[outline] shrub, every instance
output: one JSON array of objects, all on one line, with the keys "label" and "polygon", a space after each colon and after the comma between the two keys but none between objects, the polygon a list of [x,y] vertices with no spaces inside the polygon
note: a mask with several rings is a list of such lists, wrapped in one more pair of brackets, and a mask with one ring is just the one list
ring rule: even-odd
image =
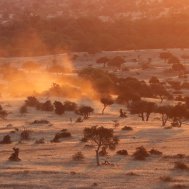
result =
[{"label": "shrub", "polygon": [[81,139],[81,142],[88,142],[88,139],[84,137]]},{"label": "shrub", "polygon": [[127,156],[128,154],[127,150],[123,150],[125,149],[121,150],[120,150],[116,152],[118,155],[122,155]]},{"label": "shrub", "polygon": [[59,115],[65,114],[64,113],[65,109],[63,104],[61,102],[57,101],[54,102],[55,109],[55,113]]},{"label": "shrub", "polygon": [[47,101],[43,103],[40,103],[39,107],[36,107],[40,110],[45,111],[49,111],[49,112],[54,110],[54,108],[50,100]]},{"label": "shrub", "polygon": [[133,155],[135,160],[145,160],[147,156],[148,158],[149,155],[146,149],[142,146],[137,148],[136,149],[136,150]]},{"label": "shrub", "polygon": [[7,115],[8,117],[8,112],[2,109],[1,105],[0,108],[0,118],[5,119],[6,119]]},{"label": "shrub", "polygon": [[38,107],[40,103],[37,98],[33,96],[31,96],[27,97],[27,100],[25,101],[25,105],[31,107]]},{"label": "shrub", "polygon": [[11,144],[11,137],[9,135],[5,135],[7,136],[4,136],[3,140],[0,142],[0,144]]},{"label": "shrub", "polygon": [[27,106],[26,105],[22,105],[24,106],[21,106],[19,112],[22,114],[24,114],[28,112],[27,110]]},{"label": "shrub", "polygon": [[176,184],[171,188],[174,189],[188,189],[188,186],[181,184]]},{"label": "shrub", "polygon": [[127,173],[126,174],[126,175],[131,176],[138,176],[138,174],[133,172],[129,172]]},{"label": "shrub", "polygon": [[128,126],[125,126],[121,129],[124,131],[129,131],[133,130],[133,128]]},{"label": "shrub", "polygon": [[60,132],[55,134],[55,135],[53,139],[52,141],[51,139],[51,142],[55,142],[56,143],[61,141],[59,140],[63,138],[67,138],[71,137],[71,133],[66,130],[64,130]]},{"label": "shrub", "polygon": [[64,107],[65,111],[76,111],[77,107],[77,104],[74,102],[69,101],[65,101],[64,103]]},{"label": "shrub", "polygon": [[75,161],[79,161],[84,159],[84,154],[83,156],[82,152],[78,152],[72,156],[72,159]]},{"label": "shrub", "polygon": [[45,143],[45,139],[43,138],[40,139],[35,141],[35,144],[44,144]]},{"label": "shrub", "polygon": [[163,176],[159,178],[161,179],[160,180],[164,182],[171,182],[175,180],[169,176]]},{"label": "shrub", "polygon": [[30,124],[48,124],[51,123],[47,120],[42,120],[44,119],[40,120],[35,120]]},{"label": "shrub", "polygon": [[13,152],[14,151],[9,158],[10,161],[21,161],[21,159],[19,157],[19,148],[13,148]]},{"label": "shrub", "polygon": [[78,119],[77,117],[76,123],[80,123],[84,121],[83,120],[80,116]]},{"label": "shrub", "polygon": [[152,149],[148,152],[152,155],[162,155],[163,153],[155,149]]},{"label": "shrub", "polygon": [[188,170],[189,168],[185,163],[181,162],[175,162],[175,164],[174,168],[177,169],[184,170]]},{"label": "shrub", "polygon": [[22,131],[20,135],[20,139],[23,140],[30,140],[31,131],[26,129]]}]

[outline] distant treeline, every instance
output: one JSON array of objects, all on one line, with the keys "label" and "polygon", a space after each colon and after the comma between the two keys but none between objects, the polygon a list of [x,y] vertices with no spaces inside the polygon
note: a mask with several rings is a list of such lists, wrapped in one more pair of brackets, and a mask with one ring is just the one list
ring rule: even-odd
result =
[{"label": "distant treeline", "polygon": [[75,19],[73,18],[66,18],[60,17],[48,19],[43,19],[38,16],[26,16],[18,20],[14,20],[9,23],[0,24],[0,56],[24,56],[39,55],[62,52],[66,50],[73,51],[86,51],[91,53],[103,50],[119,50],[136,49],[159,48],[189,48],[189,17],[180,15],[170,17],[155,19],[143,19],[134,21],[128,20],[125,18],[114,21],[105,22],[100,19],[93,17],[84,17]]}]

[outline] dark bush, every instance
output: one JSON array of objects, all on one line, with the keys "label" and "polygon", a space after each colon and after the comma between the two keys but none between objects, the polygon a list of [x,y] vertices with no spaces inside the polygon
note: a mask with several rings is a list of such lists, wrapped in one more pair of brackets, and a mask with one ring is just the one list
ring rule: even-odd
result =
[{"label": "dark bush", "polygon": [[128,126],[125,126],[121,129],[124,131],[129,131],[133,130],[133,128]]},{"label": "dark bush", "polygon": [[78,119],[77,117],[76,123],[80,123],[84,121],[83,120],[80,116]]},{"label": "dark bush", "polygon": [[88,142],[88,139],[84,137],[81,139],[81,142]]},{"label": "dark bush", "polygon": [[82,152],[78,152],[72,156],[72,159],[75,161],[79,161],[84,159],[84,154],[83,156]]},{"label": "dark bush", "polygon": [[23,140],[30,140],[31,131],[26,129],[22,131],[20,135],[20,139]]},{"label": "dark bush", "polygon": [[152,155],[162,155],[163,153],[155,149],[152,149],[148,152]]},{"label": "dark bush", "polygon": [[1,144],[11,144],[12,140],[11,142],[11,137],[8,135],[6,135],[6,137],[5,135],[3,139],[0,143]]},{"label": "dark bush", "polygon": [[181,162],[177,161],[179,162],[175,162],[175,164],[174,168],[176,169],[185,170],[189,170],[189,168],[185,163]]},{"label": "dark bush", "polygon": [[35,144],[44,144],[45,143],[45,139],[43,138],[40,139],[35,141]]},{"label": "dark bush", "polygon": [[19,112],[22,114],[24,114],[28,112],[27,110],[27,106],[26,105],[22,105],[24,106],[21,106]]},{"label": "dark bush", "polygon": [[4,110],[3,109],[1,105],[0,106],[0,118],[5,119],[6,119],[7,115],[8,117],[8,112]]},{"label": "dark bush", "polygon": [[21,161],[21,159],[19,157],[19,148],[13,148],[13,152],[14,151],[9,158],[10,161]]},{"label": "dark bush", "polygon": [[121,150],[120,150],[116,152],[118,155],[122,155],[127,156],[128,154],[127,150],[123,150],[125,149]]},{"label": "dark bush", "polygon": [[76,111],[77,107],[77,104],[74,102],[69,101],[65,101],[64,103],[64,107],[65,111]]},{"label": "dark bush", "polygon": [[30,124],[48,124],[51,123],[47,120],[35,120]]},{"label": "dark bush", "polygon": [[57,101],[54,102],[55,109],[55,113],[59,115],[65,114],[64,113],[65,109],[63,104],[61,102]]},{"label": "dark bush", "polygon": [[56,133],[53,139],[53,140],[50,141],[52,142],[56,142],[54,143],[60,142],[60,139],[65,138],[70,138],[71,137],[71,133],[66,130],[67,131],[62,131],[58,133]]},{"label": "dark bush", "polygon": [[148,158],[149,155],[146,149],[142,146],[137,148],[136,149],[136,150],[133,155],[134,159],[137,160],[145,160],[147,156]]},{"label": "dark bush", "polygon": [[25,105],[31,107],[36,107],[37,108],[38,107],[40,103],[37,98],[33,96],[31,96],[27,97],[27,100],[25,101]]},{"label": "dark bush", "polygon": [[54,108],[50,100],[47,101],[43,103],[40,103],[38,108],[37,106],[37,109],[44,111],[49,111],[49,112],[54,110]]}]

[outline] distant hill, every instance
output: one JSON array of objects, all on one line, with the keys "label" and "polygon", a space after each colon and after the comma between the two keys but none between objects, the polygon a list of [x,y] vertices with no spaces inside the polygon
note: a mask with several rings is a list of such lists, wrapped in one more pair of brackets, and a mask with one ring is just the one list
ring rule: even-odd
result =
[{"label": "distant hill", "polygon": [[99,17],[105,20],[109,20],[118,18],[122,17],[126,17],[130,19],[149,18],[151,19],[159,17],[163,17],[175,14],[189,14],[189,4],[188,0],[41,0],[43,1],[35,0],[0,0],[0,19],[7,19],[17,17],[22,13],[26,12],[48,18],[59,16],[76,17],[87,16],[85,15]]},{"label": "distant hill", "polygon": [[163,48],[189,48],[189,0],[0,0],[0,56],[28,56],[46,54],[67,51],[87,51],[92,53],[104,50],[115,50]]}]

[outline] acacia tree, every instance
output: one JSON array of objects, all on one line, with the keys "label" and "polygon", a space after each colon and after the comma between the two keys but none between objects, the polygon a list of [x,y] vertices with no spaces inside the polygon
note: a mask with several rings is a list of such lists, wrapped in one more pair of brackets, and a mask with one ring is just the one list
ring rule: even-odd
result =
[{"label": "acacia tree", "polygon": [[162,126],[165,126],[170,117],[170,115],[171,109],[174,107],[167,105],[168,106],[164,105],[166,106],[159,106],[157,109],[157,113],[161,114]]},{"label": "acacia tree", "polygon": [[85,118],[83,119],[88,119],[91,113],[95,111],[94,110],[92,107],[88,106],[82,106],[75,112],[83,116]]},{"label": "acacia tree", "polygon": [[6,119],[6,118],[8,115],[7,111],[3,110],[2,106],[0,104],[0,118],[5,119]]},{"label": "acacia tree", "polygon": [[84,131],[84,138],[88,141],[90,141],[96,145],[96,162],[98,167],[100,165],[99,154],[99,153],[102,148],[105,149],[115,150],[117,145],[118,145],[119,139],[113,135],[113,129],[103,128],[105,127],[92,126],[94,127],[89,128],[85,128]]},{"label": "acacia tree", "polygon": [[65,110],[64,106],[61,102],[57,101],[54,102],[55,109],[55,113],[59,115],[60,115],[64,114]]},{"label": "acacia tree", "polygon": [[186,69],[184,65],[180,63],[177,63],[172,65],[172,70],[179,73],[183,73],[187,70]]},{"label": "acacia tree", "polygon": [[100,100],[101,102],[104,106],[102,110],[102,114],[104,114],[104,112],[107,106],[109,106],[113,104],[114,102],[114,100],[109,96],[107,97],[100,98],[102,99]]},{"label": "acacia tree", "polygon": [[120,57],[121,56],[117,56],[115,57],[108,62],[108,66],[109,66],[120,69],[122,64],[125,62],[124,58]]},{"label": "acacia tree", "polygon": [[161,104],[163,102],[164,98],[168,97],[167,98],[171,95],[169,93],[161,83],[158,84],[150,84],[151,90],[154,96],[158,96],[161,100]]},{"label": "acacia tree", "polygon": [[138,114],[139,117],[141,117],[142,121],[148,121],[151,113],[154,112],[155,112],[156,108],[156,104],[152,102],[149,102],[141,100],[139,101],[132,101],[132,102],[128,104],[128,110],[129,110],[131,114]]},{"label": "acacia tree", "polygon": [[173,56],[170,52],[167,52],[165,51],[160,53],[160,58],[164,60],[165,62],[168,61],[169,58]]},{"label": "acacia tree", "polygon": [[104,69],[106,67],[106,63],[110,62],[108,61],[110,60],[106,57],[100,57],[102,58],[97,59],[96,63],[99,64],[103,64]]},{"label": "acacia tree", "polygon": [[159,79],[155,76],[152,76],[149,81],[150,84],[160,84],[160,83]]},{"label": "acacia tree", "polygon": [[172,120],[172,125],[175,126],[181,127],[184,120],[189,118],[189,113],[185,105],[182,104],[178,104],[176,105],[171,109],[170,113],[170,117]]}]

